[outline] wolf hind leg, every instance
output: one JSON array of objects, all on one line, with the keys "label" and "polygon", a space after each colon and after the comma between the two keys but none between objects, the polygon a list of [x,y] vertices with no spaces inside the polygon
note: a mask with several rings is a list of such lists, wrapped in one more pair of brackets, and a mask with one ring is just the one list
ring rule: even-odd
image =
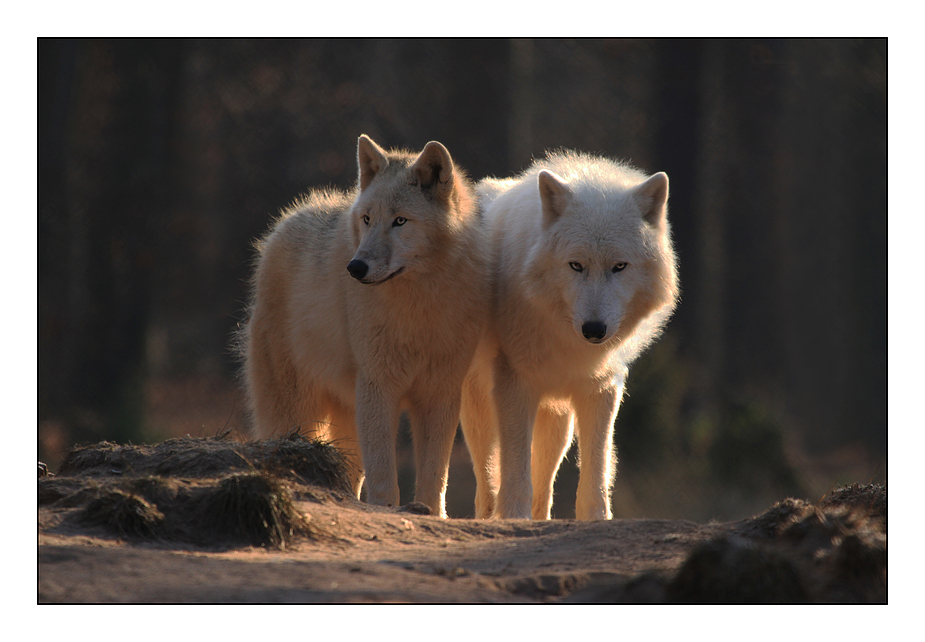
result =
[{"label": "wolf hind leg", "polygon": [[250,433],[256,439],[266,439],[285,434],[295,429],[300,429],[310,433],[315,429],[315,425],[308,425],[304,422],[322,421],[326,418],[320,415],[320,409],[314,399],[310,386],[301,385],[298,371],[279,343],[279,339],[270,332],[260,316],[256,315],[251,319],[246,339],[245,375],[248,401],[251,417]]},{"label": "wolf hind leg", "polygon": [[532,516],[534,520],[550,520],[553,501],[553,489],[554,481],[561,463],[572,441],[574,424],[571,408],[542,406],[538,411],[533,433],[531,470],[533,489]]},{"label": "wolf hind leg", "polygon": [[251,350],[248,355],[246,368],[247,392],[251,423],[249,431],[253,438],[263,440],[291,429],[298,421],[295,409],[297,395],[293,379],[278,378],[269,362],[269,357]]},{"label": "wolf hind leg", "polygon": [[257,439],[269,439],[275,436],[282,436],[296,430],[311,439],[321,435],[329,413],[318,400],[311,390],[301,390],[292,382],[278,381],[260,385],[258,390],[256,385],[251,388],[253,419],[250,433]]}]

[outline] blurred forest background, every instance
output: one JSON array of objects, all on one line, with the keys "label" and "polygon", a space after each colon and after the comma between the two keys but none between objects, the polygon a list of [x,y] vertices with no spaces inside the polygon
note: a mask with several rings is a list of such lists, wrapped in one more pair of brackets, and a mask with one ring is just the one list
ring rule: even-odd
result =
[{"label": "blurred forest background", "polygon": [[[788,495],[816,499],[841,483],[886,482],[887,408],[886,40],[468,40],[164,40],[38,40],[38,456],[55,470],[69,446],[103,440],[149,444],[175,435],[210,436],[247,429],[230,337],[242,320],[255,240],[284,205],[312,186],[355,184],[355,139],[364,132],[386,147],[420,148],[431,139],[440,140],[473,178],[517,173],[548,148],[567,147],[629,160],[647,172],[664,171],[671,177],[670,218],[680,262],[682,301],[663,338],[632,366],[616,432],[620,461],[614,498],[615,517],[743,518]],[[465,445],[459,436],[451,469],[450,516],[471,516],[474,484]],[[573,449],[556,485],[556,516],[573,517],[577,479]],[[407,435],[401,436],[403,502],[414,496]]]}]

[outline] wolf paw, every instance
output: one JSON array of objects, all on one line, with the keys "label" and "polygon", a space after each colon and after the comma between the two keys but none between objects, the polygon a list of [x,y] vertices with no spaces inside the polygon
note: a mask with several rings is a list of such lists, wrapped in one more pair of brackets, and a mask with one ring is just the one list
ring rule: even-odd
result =
[{"label": "wolf paw", "polygon": [[396,509],[397,512],[404,512],[422,515],[432,515],[433,513],[432,509],[427,505],[420,502],[413,501]]}]

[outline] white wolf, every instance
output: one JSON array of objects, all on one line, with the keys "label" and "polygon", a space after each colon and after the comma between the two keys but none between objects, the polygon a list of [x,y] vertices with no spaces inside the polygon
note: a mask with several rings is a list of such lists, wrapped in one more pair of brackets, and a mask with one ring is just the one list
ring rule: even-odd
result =
[{"label": "white wolf", "polygon": [[[481,344],[464,390],[462,423],[477,478],[476,517],[550,519],[553,482],[562,459],[577,430],[580,473],[576,502],[577,519],[611,519],[611,492],[616,463],[611,440],[629,363],[655,338],[675,307],[678,291],[676,260],[671,244],[667,217],[668,177],[662,172],[649,177],[628,165],[578,153],[564,152],[549,155],[515,179],[483,179],[478,189],[492,237],[494,309],[487,339]],[[500,488],[495,493],[500,445]]]},{"label": "white wolf", "polygon": [[287,209],[261,243],[252,288],[251,314],[242,336],[245,376],[255,438],[264,438],[299,427],[307,433],[332,439],[349,453],[362,455],[351,472],[354,489],[359,495],[364,473],[368,502],[383,505],[399,504],[395,446],[400,411],[408,410],[415,452],[417,499],[445,518],[445,494],[449,456],[459,419],[461,386],[486,322],[490,295],[481,218],[470,183],[442,144],[430,141],[419,154],[385,151],[364,135],[358,141],[359,180],[355,192],[314,191]]}]

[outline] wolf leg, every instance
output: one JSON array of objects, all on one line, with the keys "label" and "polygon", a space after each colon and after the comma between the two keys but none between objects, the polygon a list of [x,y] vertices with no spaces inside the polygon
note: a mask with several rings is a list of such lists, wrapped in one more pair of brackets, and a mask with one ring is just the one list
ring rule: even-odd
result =
[{"label": "wolf leg", "polygon": [[489,386],[472,376],[464,385],[462,395],[461,418],[462,428],[470,455],[476,480],[475,517],[479,519],[486,519],[491,517],[494,510],[497,491],[497,473],[498,447],[497,420]]},{"label": "wolf leg", "polygon": [[359,498],[364,478],[356,429],[354,414],[351,410],[342,407],[338,407],[332,410],[328,430],[328,435],[333,445],[343,453],[347,462],[347,474],[351,489]]},{"label": "wolf leg", "polygon": [[[414,404],[409,413],[414,449],[416,476],[415,500],[430,506],[435,515],[446,518],[445,499],[449,462],[456,431],[459,424],[460,404],[459,397],[446,401],[446,394],[434,396],[422,404]],[[433,403],[439,400],[445,401],[439,404]]]},{"label": "wolf leg", "polygon": [[532,518],[536,520],[550,520],[553,501],[553,485],[559,467],[571,443],[573,435],[573,423],[570,409],[541,407],[538,411],[534,429],[532,449],[532,479],[533,491]]},{"label": "wolf leg", "polygon": [[325,403],[318,398],[315,390],[310,387],[298,387],[296,374],[288,381],[276,379],[256,385],[252,388],[253,418],[252,434],[258,439],[268,439],[282,436],[296,430],[307,438],[317,438],[324,435],[328,411]]},{"label": "wolf leg", "polygon": [[395,452],[399,410],[397,401],[373,382],[359,377],[357,383],[356,412],[356,428],[362,463],[366,476],[367,502],[371,504],[390,506],[398,506],[400,501]]},{"label": "wolf leg", "polygon": [[576,518],[581,520],[604,519],[612,519],[611,500],[612,483],[616,465],[613,443],[613,434],[618,405],[622,394],[622,382],[620,384],[591,396],[576,396],[573,400],[576,412],[580,472],[576,500]]},{"label": "wolf leg", "polygon": [[256,315],[249,321],[246,337],[245,377],[252,422],[250,428],[251,435],[257,439],[267,439],[301,427],[302,416],[299,411],[304,400],[300,394],[298,373],[283,349],[267,329],[267,325],[260,316]]},{"label": "wolf leg", "polygon": [[498,415],[501,475],[496,508],[496,517],[504,519],[511,518],[530,519],[532,499],[531,466],[531,444],[533,428],[537,412],[538,398],[512,369],[503,355],[498,355],[495,365],[495,386],[494,393]]}]

